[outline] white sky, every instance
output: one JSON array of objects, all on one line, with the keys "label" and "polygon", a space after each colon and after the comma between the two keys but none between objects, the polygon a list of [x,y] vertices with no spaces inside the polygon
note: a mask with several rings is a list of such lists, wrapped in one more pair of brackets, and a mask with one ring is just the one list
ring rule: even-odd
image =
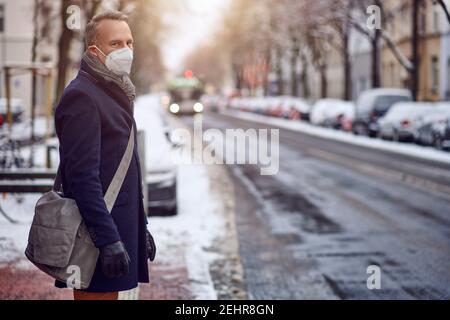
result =
[{"label": "white sky", "polygon": [[181,9],[176,12],[166,14],[167,18],[173,29],[168,36],[166,42],[162,43],[164,59],[167,67],[171,72],[176,73],[182,71],[183,63],[184,59],[188,53],[195,49],[195,47],[208,39],[216,29],[216,25],[219,23],[223,13],[226,9],[231,0],[173,0],[179,3]]}]

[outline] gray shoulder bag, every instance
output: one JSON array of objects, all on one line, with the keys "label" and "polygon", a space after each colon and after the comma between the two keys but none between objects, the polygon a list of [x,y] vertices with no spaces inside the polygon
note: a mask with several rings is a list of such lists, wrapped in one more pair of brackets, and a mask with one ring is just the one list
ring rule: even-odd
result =
[{"label": "gray shoulder bag", "polygon": [[[64,197],[59,191],[61,186],[60,169],[59,167],[54,183],[53,190],[43,195],[36,203],[34,216],[28,238],[28,245],[25,252],[26,257],[41,270],[55,279],[67,284],[69,288],[84,289],[89,287],[99,256],[99,250],[94,245],[83,221],[75,200]],[[134,146],[134,126],[133,124],[127,147],[116,172],[103,199],[110,214],[111,212],[129,167],[132,157]]]}]

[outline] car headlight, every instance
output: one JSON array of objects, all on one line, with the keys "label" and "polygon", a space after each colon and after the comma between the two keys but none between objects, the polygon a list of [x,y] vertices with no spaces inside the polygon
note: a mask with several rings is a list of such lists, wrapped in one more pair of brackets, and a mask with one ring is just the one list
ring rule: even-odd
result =
[{"label": "car headlight", "polygon": [[199,113],[203,111],[204,109],[204,108],[203,104],[199,103],[195,103],[193,107],[194,111]]},{"label": "car headlight", "polygon": [[169,109],[171,113],[178,113],[180,110],[180,106],[177,104],[174,104],[170,105]]}]

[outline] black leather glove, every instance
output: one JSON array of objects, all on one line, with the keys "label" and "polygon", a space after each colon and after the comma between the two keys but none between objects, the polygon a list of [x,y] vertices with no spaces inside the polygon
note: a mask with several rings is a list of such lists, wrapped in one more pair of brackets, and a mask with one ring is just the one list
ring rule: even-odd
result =
[{"label": "black leather glove", "polygon": [[100,256],[102,267],[103,272],[107,278],[115,278],[124,276],[128,275],[131,261],[124,245],[121,240],[116,242],[105,246],[100,248]]},{"label": "black leather glove", "polygon": [[150,260],[150,261],[154,261],[156,253],[156,246],[153,238],[151,234],[147,229],[146,232],[146,241],[147,255]]}]

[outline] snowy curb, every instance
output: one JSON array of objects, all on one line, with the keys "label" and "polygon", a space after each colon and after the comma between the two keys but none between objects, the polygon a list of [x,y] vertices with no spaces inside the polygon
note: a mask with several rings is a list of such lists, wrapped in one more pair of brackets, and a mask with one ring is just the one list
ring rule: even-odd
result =
[{"label": "snowy curb", "polygon": [[373,149],[385,151],[393,153],[446,164],[450,164],[450,153],[433,149],[433,148],[381,140],[362,136],[356,136],[350,133],[324,128],[314,126],[306,123],[298,122],[294,122],[291,120],[272,118],[266,116],[238,111],[227,110],[220,112],[224,115],[240,119],[259,123],[266,124],[285,129],[304,133],[313,136],[337,141],[355,145]]}]

